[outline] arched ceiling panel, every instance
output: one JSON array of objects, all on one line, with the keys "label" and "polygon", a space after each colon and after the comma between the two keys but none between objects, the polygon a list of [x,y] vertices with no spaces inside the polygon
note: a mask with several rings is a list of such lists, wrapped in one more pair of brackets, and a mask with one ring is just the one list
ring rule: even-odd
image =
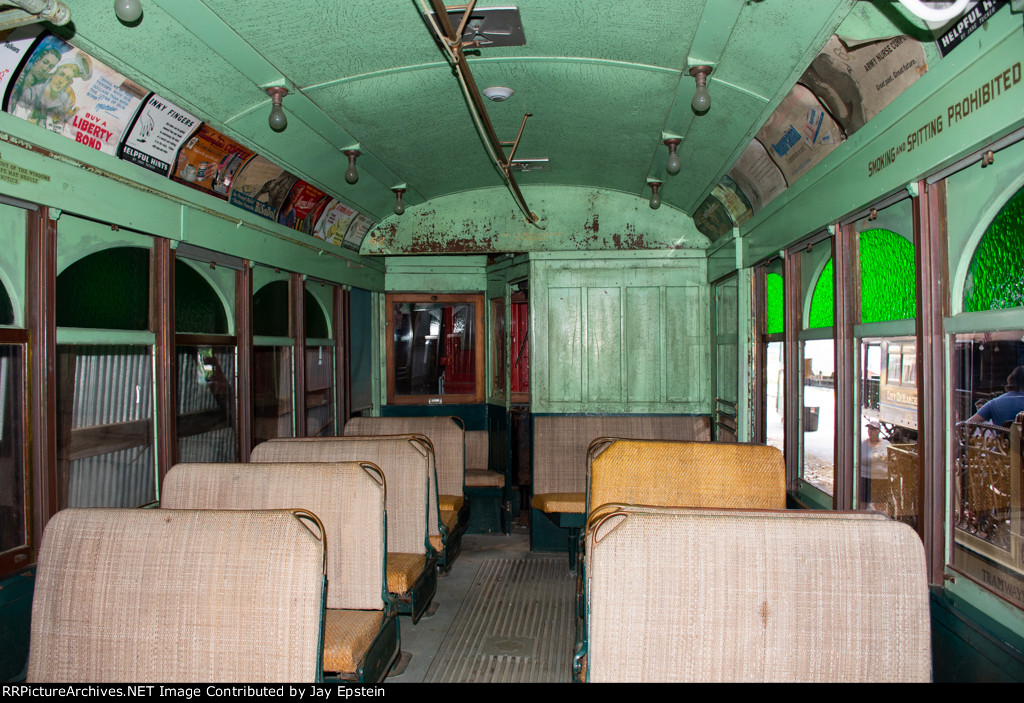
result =
[{"label": "arched ceiling panel", "polygon": [[[455,193],[503,186],[472,123],[466,101],[415,0],[307,0],[300,3],[260,0],[144,0],[144,19],[130,28],[115,19],[109,0],[74,0],[74,33],[70,40],[145,87],[158,92],[306,180],[311,181],[378,221],[389,216],[393,202],[390,188],[405,182],[409,205]],[[526,46],[481,49],[467,56],[479,86],[507,85],[517,92],[508,102],[487,105],[500,140],[514,140],[524,113],[531,112],[517,157],[550,159],[550,170],[517,174],[524,187],[566,185],[632,194],[642,205],[648,177],[666,180],[663,201],[690,214],[716,186],[854,4],[852,0],[668,0],[630,3],[595,0],[518,0]],[[696,117],[688,105],[695,85],[687,70],[696,61],[712,63],[712,109]],[[282,84],[292,90],[283,103],[292,125],[280,135],[265,126],[271,103],[263,88]],[[665,177],[663,132],[680,135],[683,174]],[[347,165],[341,150],[359,143],[361,182],[351,187],[339,177]]]}]

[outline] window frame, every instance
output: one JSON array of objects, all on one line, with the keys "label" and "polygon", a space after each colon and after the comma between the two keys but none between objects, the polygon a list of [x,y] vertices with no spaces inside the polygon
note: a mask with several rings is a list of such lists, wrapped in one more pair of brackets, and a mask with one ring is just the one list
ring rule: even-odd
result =
[{"label": "window frame", "polygon": [[[486,329],[484,325],[486,298],[484,292],[465,294],[437,294],[404,292],[402,293],[386,293],[385,298],[385,327],[384,340],[387,382],[387,404],[396,405],[480,404],[484,402],[485,383],[486,379],[485,366]],[[474,305],[474,368],[475,389],[473,393],[450,394],[398,395],[395,389],[395,354],[393,332],[395,325],[395,305],[404,303],[461,303]]]}]

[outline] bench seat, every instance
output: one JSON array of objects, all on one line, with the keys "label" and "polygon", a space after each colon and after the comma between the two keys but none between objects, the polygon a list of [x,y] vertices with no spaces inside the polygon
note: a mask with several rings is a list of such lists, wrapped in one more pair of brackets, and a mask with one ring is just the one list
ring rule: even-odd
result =
[{"label": "bench seat", "polygon": [[91,508],[62,510],[47,523],[40,550],[32,606],[32,623],[27,676],[29,682],[314,682],[322,680],[321,630],[324,617],[325,567],[324,542],[291,511],[136,510]]},{"label": "bench seat", "polygon": [[846,513],[834,511],[726,511],[605,505],[594,514],[586,536],[587,635],[574,666],[577,675],[594,682],[925,682],[931,677],[931,643],[928,583],[922,542],[911,528],[877,513]]},{"label": "bench seat", "polygon": [[[334,623],[348,626],[325,631],[323,670],[333,678],[369,682],[382,681],[399,654],[395,607],[388,595],[384,578],[387,566],[386,549],[385,479],[380,470],[368,462],[239,463],[177,464],[165,476],[161,496],[161,513],[173,508],[230,510],[262,509],[299,505],[319,515],[325,534],[328,581],[326,603]],[[371,620],[365,615],[344,616],[341,611],[378,612],[377,631],[372,636],[362,631]],[[341,641],[331,640],[332,634],[345,635]],[[338,666],[341,661],[349,662],[344,668]],[[352,623],[363,623],[356,629]]]},{"label": "bench seat", "polygon": [[[465,432],[461,419],[451,416],[435,416],[431,417],[352,417],[344,427],[344,436],[373,436],[407,434],[414,434],[426,436],[433,448],[434,464],[431,514],[430,536],[439,536],[443,549],[437,549],[437,566],[444,573],[449,571],[461,549],[461,539],[468,526],[470,518],[470,501],[466,498],[465,483]],[[452,510],[458,513],[459,518],[453,530],[442,529],[440,511]]]},{"label": "bench seat", "polygon": [[[399,613],[410,615],[415,624],[426,611],[436,591],[436,558],[428,540],[430,475],[432,456],[428,441],[417,435],[393,436],[286,438],[265,441],[253,449],[250,460],[254,463],[272,462],[367,461],[379,467],[386,479],[388,574],[387,587],[398,606]],[[408,555],[419,555],[419,560],[410,559]],[[415,567],[421,569],[416,574],[409,571]]]},{"label": "bench seat", "polygon": [[[710,424],[707,416],[657,415],[534,415],[533,421],[532,463],[531,530],[531,549],[539,551],[556,551],[566,545],[570,554],[570,565],[574,568],[578,528],[584,524],[586,512],[585,497],[586,490],[588,447],[595,439],[606,437],[658,440],[710,440]],[[570,528],[568,533],[550,527],[551,523],[560,528]]]}]

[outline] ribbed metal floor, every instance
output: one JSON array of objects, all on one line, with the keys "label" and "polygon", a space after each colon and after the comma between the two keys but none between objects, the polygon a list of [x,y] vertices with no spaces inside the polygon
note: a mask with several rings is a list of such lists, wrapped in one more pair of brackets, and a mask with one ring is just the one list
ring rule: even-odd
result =
[{"label": "ribbed metal floor", "polygon": [[571,682],[571,666],[575,627],[574,619],[575,577],[566,567],[565,555],[558,558],[501,559],[484,560],[465,601],[424,678],[428,682]]}]

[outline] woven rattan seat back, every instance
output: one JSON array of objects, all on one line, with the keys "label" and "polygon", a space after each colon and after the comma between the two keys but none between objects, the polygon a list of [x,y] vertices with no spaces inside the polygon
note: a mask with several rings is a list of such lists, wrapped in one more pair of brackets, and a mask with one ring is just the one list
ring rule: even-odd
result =
[{"label": "woven rattan seat back", "polygon": [[473,430],[465,432],[465,465],[467,469],[487,469],[489,465],[489,458],[488,433],[483,430]]},{"label": "woven rattan seat back", "polygon": [[450,416],[442,417],[353,417],[346,424],[344,430],[345,436],[376,435],[421,434],[427,437],[433,446],[435,456],[437,479],[437,490],[440,495],[464,496],[465,441],[463,424],[458,418]]},{"label": "woven rattan seat back", "polygon": [[247,510],[300,507],[315,513],[324,525],[326,533],[328,577],[327,608],[382,610],[384,606],[385,485],[379,471],[371,464],[355,462],[333,463],[293,463],[267,464],[213,463],[175,465],[166,475],[161,493],[161,507],[171,509]]},{"label": "woven rattan seat back", "polygon": [[663,415],[633,415],[629,416],[535,416],[533,440],[533,491],[535,495],[549,493],[582,493],[586,492],[587,452],[590,442],[601,437],[617,437],[637,439],[698,441],[711,439],[707,417]]},{"label": "woven rattan seat back", "polygon": [[287,511],[192,511],[101,509],[68,509],[52,517],[46,528],[39,555],[33,600],[28,680],[34,682],[265,682],[316,681],[320,670],[324,575],[324,545],[299,518]]},{"label": "woven rattan seat back", "polygon": [[929,681],[931,672],[929,601],[923,547],[913,529],[883,517],[807,511],[702,511],[628,507],[621,510],[601,509],[602,517],[591,524],[587,539],[587,675],[590,681],[651,682],[728,681]]},{"label": "woven rattan seat back", "polygon": [[346,437],[275,439],[263,442],[252,450],[251,462],[318,462],[363,461],[371,462],[383,472],[387,482],[387,551],[423,555],[427,552],[427,534],[438,534],[437,518],[428,521],[428,514],[437,516],[436,497],[431,494],[431,454],[428,442],[417,436],[404,435],[389,437]]},{"label": "woven rattan seat back", "polygon": [[672,506],[768,509],[786,509],[785,463],[781,452],[773,446],[709,442],[676,442],[608,439],[592,442],[588,474],[587,512],[607,503]]}]

